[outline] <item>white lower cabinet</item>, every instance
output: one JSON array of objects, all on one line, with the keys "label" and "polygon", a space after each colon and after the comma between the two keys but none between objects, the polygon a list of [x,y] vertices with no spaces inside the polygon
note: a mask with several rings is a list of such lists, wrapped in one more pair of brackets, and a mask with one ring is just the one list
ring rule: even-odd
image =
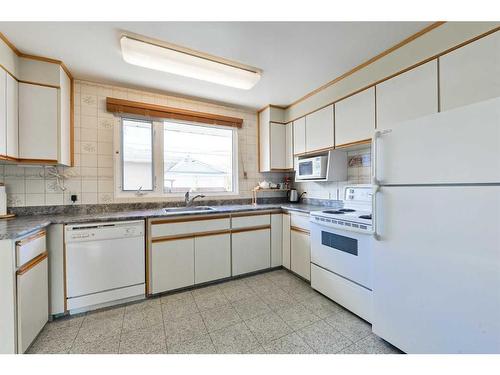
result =
[{"label": "white lower cabinet", "polygon": [[310,280],[310,235],[306,232],[292,228],[290,234],[290,247],[291,251],[290,260],[290,269],[294,272],[307,280]]},{"label": "white lower cabinet", "polygon": [[270,228],[263,229],[251,230],[246,229],[237,232],[233,232],[232,237],[232,274],[233,276],[270,268]]},{"label": "white lower cabinet", "polygon": [[35,338],[43,328],[48,320],[49,311],[48,284],[48,260],[46,256],[44,259],[25,271],[18,273],[17,278],[17,326],[18,334],[17,339],[18,349],[18,353],[24,353]]},{"label": "white lower cabinet", "polygon": [[229,233],[224,234],[196,237],[194,243],[195,255],[194,253],[195,271],[195,284],[226,278],[231,276],[231,237]]},{"label": "white lower cabinet", "polygon": [[282,231],[283,223],[282,225],[283,218],[281,212],[276,214],[271,214],[271,267],[278,267],[282,265],[282,242],[283,240]]},{"label": "white lower cabinet", "polygon": [[290,245],[291,233],[290,226],[290,214],[283,214],[282,229],[282,264],[286,269],[290,269],[290,254],[291,250]]},{"label": "white lower cabinet", "polygon": [[152,243],[151,261],[152,285],[152,293],[158,293],[194,285],[194,247],[195,239],[191,237],[184,239],[178,239],[155,242]]}]

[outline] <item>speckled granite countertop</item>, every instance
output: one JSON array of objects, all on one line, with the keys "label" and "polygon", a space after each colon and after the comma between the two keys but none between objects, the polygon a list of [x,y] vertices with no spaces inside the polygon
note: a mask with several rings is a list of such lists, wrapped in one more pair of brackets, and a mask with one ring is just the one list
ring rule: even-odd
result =
[{"label": "speckled granite countertop", "polygon": [[306,213],[323,209],[326,207],[318,205],[277,203],[278,204],[238,205],[232,205],[214,206],[215,210],[206,212],[184,213],[172,213],[166,214],[163,209],[130,210],[114,212],[108,212],[88,214],[69,214],[47,215],[21,216],[7,220],[0,221],[0,240],[19,238],[29,233],[48,226],[51,224],[63,224],[110,221],[133,220],[158,217],[172,217],[192,215],[207,215],[248,211],[278,209],[282,209],[286,211],[294,211]]}]

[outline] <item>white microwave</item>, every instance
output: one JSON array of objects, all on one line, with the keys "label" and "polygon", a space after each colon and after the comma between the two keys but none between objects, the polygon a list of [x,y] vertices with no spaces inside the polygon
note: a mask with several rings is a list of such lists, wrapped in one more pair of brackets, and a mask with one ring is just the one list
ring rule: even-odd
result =
[{"label": "white microwave", "polygon": [[328,155],[322,155],[320,156],[312,157],[310,158],[298,159],[297,163],[296,174],[296,180],[305,180],[322,179],[326,179],[327,175],[328,163]]}]

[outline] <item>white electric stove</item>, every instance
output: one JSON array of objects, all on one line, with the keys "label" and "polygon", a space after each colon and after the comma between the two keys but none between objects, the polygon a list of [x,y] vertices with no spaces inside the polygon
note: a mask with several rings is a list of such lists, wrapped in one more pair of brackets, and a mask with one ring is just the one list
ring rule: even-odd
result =
[{"label": "white electric stove", "polygon": [[357,186],[349,186],[344,189],[342,208],[336,209],[327,209],[320,211],[311,212],[311,221],[326,226],[340,229],[358,231],[364,233],[372,233],[373,229],[372,224],[372,185],[359,185]]},{"label": "white electric stove", "polygon": [[323,294],[370,322],[372,317],[372,301],[373,231],[371,215],[372,209],[372,185],[359,185],[357,186],[349,186],[344,189],[342,208],[311,212],[311,286]]}]

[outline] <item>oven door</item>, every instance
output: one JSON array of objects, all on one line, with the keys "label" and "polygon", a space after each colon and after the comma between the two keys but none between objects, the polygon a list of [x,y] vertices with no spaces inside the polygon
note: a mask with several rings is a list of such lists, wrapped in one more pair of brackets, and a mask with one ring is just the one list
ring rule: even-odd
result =
[{"label": "oven door", "polygon": [[372,253],[373,237],[369,234],[360,233],[336,229],[314,223],[311,223],[311,262],[338,275],[364,287],[372,290]]}]

